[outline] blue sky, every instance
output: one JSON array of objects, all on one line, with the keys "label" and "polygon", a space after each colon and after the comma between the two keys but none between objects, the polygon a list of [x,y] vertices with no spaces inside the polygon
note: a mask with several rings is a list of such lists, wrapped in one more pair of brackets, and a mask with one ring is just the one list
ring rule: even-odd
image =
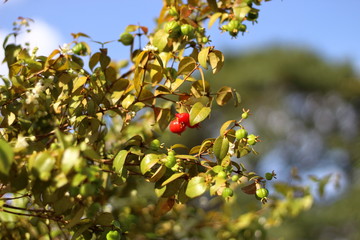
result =
[{"label": "blue sky", "polygon": [[[355,65],[358,72],[360,72],[360,51],[359,47],[360,33],[358,26],[360,22],[360,0],[341,1],[329,0],[273,0],[265,3],[261,6],[259,23],[254,26],[248,26],[248,31],[244,36],[240,36],[236,39],[231,39],[226,33],[222,34],[214,26],[209,33],[212,35],[212,45],[221,50],[228,50],[241,52],[264,47],[270,44],[285,45],[293,45],[310,48],[332,61],[350,61]],[[11,30],[12,23],[18,16],[29,17],[35,20],[34,33],[30,40],[43,47],[45,52],[72,40],[70,33],[83,32],[91,36],[94,40],[101,41],[117,40],[126,25],[139,23],[152,29],[154,25],[154,20],[162,5],[162,0],[108,0],[104,1],[84,0],[10,0],[5,4],[0,3],[0,40]],[[111,57],[119,60],[126,58],[129,50],[115,41],[108,46]]]}]

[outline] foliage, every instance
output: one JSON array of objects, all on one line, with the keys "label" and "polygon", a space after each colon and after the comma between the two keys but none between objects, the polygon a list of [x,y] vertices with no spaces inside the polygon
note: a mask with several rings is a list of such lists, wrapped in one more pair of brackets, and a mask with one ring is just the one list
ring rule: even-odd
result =
[{"label": "foliage", "polygon": [[[260,140],[253,134],[236,137],[236,130],[244,129],[243,122],[248,116],[248,110],[240,111],[237,119],[227,121],[220,126],[216,137],[207,137],[198,145],[189,147],[182,144],[169,145],[158,140],[178,113],[189,113],[188,131],[202,131],[193,127],[206,124],[215,104],[223,106],[233,99],[236,107],[240,102],[239,94],[231,87],[223,86],[213,93],[203,71],[207,69],[213,74],[217,74],[224,65],[224,54],[213,46],[209,46],[210,41],[203,26],[207,20],[209,26],[219,21],[220,29],[235,37],[246,29],[244,23],[257,20],[259,10],[255,8],[261,1],[241,1],[189,0],[187,4],[177,1],[166,1],[157,21],[159,27],[150,33],[146,26],[129,25],[121,35],[118,42],[130,48],[129,66],[112,61],[103,42],[99,51],[93,53],[84,39],[91,40],[85,33],[72,34],[74,39],[71,43],[53,51],[49,56],[39,56],[28,48],[11,42],[31,20],[20,18],[13,32],[4,41],[5,59],[9,69],[9,77],[1,76],[5,84],[0,88],[1,124],[0,154],[1,206],[1,238],[8,239],[68,238],[77,239],[155,239],[161,237],[172,239],[188,237],[227,239],[240,237],[251,238],[256,234],[260,236],[266,226],[276,223],[289,214],[295,214],[311,205],[312,199],[306,188],[279,183],[278,189],[283,195],[284,201],[276,200],[268,207],[263,208],[269,217],[266,224],[259,226],[260,215],[256,212],[239,213],[235,217],[229,210],[227,214],[200,208],[201,199],[214,202],[216,211],[220,209],[220,205],[231,207],[235,200],[232,189],[241,186],[242,192],[252,196],[250,202],[256,202],[255,191],[266,188],[266,179],[253,171],[247,169],[241,160],[245,156],[255,152],[252,146]],[[141,37],[147,39],[148,44],[141,49],[134,48]],[[264,203],[269,199],[267,191],[258,200]]]}]

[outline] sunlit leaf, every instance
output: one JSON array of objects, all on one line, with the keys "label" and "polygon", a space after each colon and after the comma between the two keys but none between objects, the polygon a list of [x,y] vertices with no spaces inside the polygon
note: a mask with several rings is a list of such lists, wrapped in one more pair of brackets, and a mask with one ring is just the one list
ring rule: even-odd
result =
[{"label": "sunlit leaf", "polygon": [[213,148],[214,153],[218,160],[219,161],[220,161],[225,158],[225,157],[228,153],[229,149],[229,141],[226,137],[222,136],[220,136],[215,140]]},{"label": "sunlit leaf", "polygon": [[0,173],[5,174],[3,175],[8,175],[11,167],[11,165],[14,159],[14,154],[12,148],[9,143],[1,139],[0,140]]},{"label": "sunlit leaf", "polygon": [[202,103],[198,102],[194,104],[190,111],[190,124],[193,126],[201,122],[206,119],[209,115],[211,111],[211,108],[207,107],[205,107]]},{"label": "sunlit leaf", "polygon": [[185,192],[188,197],[193,198],[197,197],[201,195],[206,191],[207,187],[207,185],[205,181],[205,178],[200,176],[198,176],[191,178],[190,181],[189,181]]},{"label": "sunlit leaf", "polygon": [[185,57],[180,61],[177,74],[180,75],[186,75],[188,74],[195,69],[196,65],[196,61],[191,57]]}]

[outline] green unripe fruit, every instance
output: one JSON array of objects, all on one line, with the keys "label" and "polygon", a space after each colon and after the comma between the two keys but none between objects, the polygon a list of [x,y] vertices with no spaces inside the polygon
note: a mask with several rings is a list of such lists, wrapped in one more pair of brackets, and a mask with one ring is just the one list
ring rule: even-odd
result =
[{"label": "green unripe fruit", "polygon": [[249,12],[246,18],[247,18],[247,20],[253,21],[257,19],[258,17],[258,12]]},{"label": "green unripe fruit", "polygon": [[81,42],[79,43],[77,43],[72,49],[73,53],[79,55],[86,55],[87,51],[87,48],[85,44]]},{"label": "green unripe fruit", "polygon": [[248,134],[246,130],[244,129],[238,129],[235,134],[237,140],[240,140],[247,137]]},{"label": "green unripe fruit", "polygon": [[134,36],[131,34],[127,32],[125,32],[120,35],[120,39],[117,41],[119,41],[125,45],[126,46],[130,45],[132,44],[134,40]]},{"label": "green unripe fruit", "polygon": [[193,35],[194,31],[194,27],[189,24],[184,24],[182,25],[181,26],[181,33],[184,35],[189,36]]},{"label": "green unripe fruit", "polygon": [[222,194],[223,197],[226,198],[234,196],[233,195],[233,190],[232,189],[227,187],[228,188],[224,188]]},{"label": "green unripe fruit", "polygon": [[243,119],[249,118],[248,117],[248,112],[243,112],[241,116]]},{"label": "green unripe fruit", "polygon": [[231,20],[228,24],[228,31],[232,32],[235,31],[239,30],[240,26],[241,26],[241,22],[239,20],[235,19]]},{"label": "green unripe fruit", "polygon": [[265,198],[269,195],[269,191],[265,188],[260,188],[256,190],[256,196],[261,199]]},{"label": "green unripe fruit", "polygon": [[272,180],[273,176],[273,174],[269,172],[268,171],[265,175],[265,178],[268,180]]},{"label": "green unripe fruit", "polygon": [[233,175],[232,178],[231,178],[233,182],[237,182],[239,179],[240,178],[239,175]]},{"label": "green unripe fruit", "polygon": [[216,175],[220,178],[226,179],[227,177],[227,175],[225,171],[221,171]]},{"label": "green unripe fruit", "polygon": [[161,144],[159,140],[157,139],[153,139],[155,140],[152,140],[150,144],[150,148],[153,150],[158,150],[160,148]]},{"label": "green unripe fruit", "polygon": [[252,135],[248,135],[247,139],[247,143],[250,145],[255,145],[257,141],[257,137],[255,135],[251,134]]},{"label": "green unripe fruit", "polygon": [[168,168],[170,168],[174,167],[176,163],[176,159],[175,156],[171,155],[168,155],[165,162],[165,166]]},{"label": "green unripe fruit", "polygon": [[109,231],[106,236],[106,240],[121,240],[121,237],[119,232],[115,230],[111,231]]},{"label": "green unripe fruit", "polygon": [[205,44],[206,43],[208,43],[209,39],[206,37],[202,37],[201,42]]},{"label": "green unripe fruit", "polygon": [[170,21],[165,24],[164,30],[168,33],[169,33],[170,38],[171,37],[175,37],[174,38],[179,36],[181,31],[181,28],[178,22],[176,21]]},{"label": "green unripe fruit", "polygon": [[179,14],[175,7],[173,6],[174,7],[170,7],[168,12],[169,14],[170,15],[177,18],[178,16],[179,18]]},{"label": "green unripe fruit", "polygon": [[168,156],[175,156],[175,151],[171,150],[168,152]]},{"label": "green unripe fruit", "polygon": [[247,27],[246,25],[242,24],[241,24],[238,29],[239,31],[244,32],[246,31]]}]

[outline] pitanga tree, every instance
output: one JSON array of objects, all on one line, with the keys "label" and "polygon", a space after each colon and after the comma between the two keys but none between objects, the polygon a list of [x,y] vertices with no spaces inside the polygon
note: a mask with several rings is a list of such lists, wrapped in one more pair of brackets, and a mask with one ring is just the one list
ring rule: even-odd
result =
[{"label": "pitanga tree", "polygon": [[[2,222],[0,236],[4,239],[99,239],[147,239],[192,237],[222,239],[264,237],[265,224],[259,225],[260,214],[256,212],[261,204],[253,211],[243,212],[234,217],[229,210],[234,202],[234,189],[239,185],[245,195],[253,195],[251,202],[267,202],[269,192],[266,187],[266,182],[273,179],[276,174],[270,171],[264,177],[246,168],[241,158],[255,152],[253,146],[259,141],[259,137],[249,133],[242,124],[249,116],[249,110],[237,109],[239,117],[219,125],[217,136],[204,139],[200,145],[168,144],[159,140],[165,131],[171,131],[177,137],[186,131],[201,131],[201,127],[211,115],[213,104],[223,106],[232,100],[235,106],[239,106],[240,96],[231,86],[225,86],[213,92],[210,82],[206,81],[204,72],[219,73],[224,63],[224,54],[212,45],[205,27],[217,24],[220,32],[227,32],[232,37],[237,37],[246,31],[246,24],[257,22],[259,11],[255,5],[260,5],[261,0],[218,1],[214,0],[203,1],[199,0],[184,1],[166,0],[157,20],[157,28],[150,32],[146,26],[130,25],[120,34],[119,43],[130,49],[129,68],[122,62],[113,62],[103,42],[98,52],[93,53],[85,40],[92,40],[84,33],[72,34],[74,41],[55,50],[48,56],[38,56],[35,49],[19,45],[14,40],[23,28],[28,28],[32,19],[20,18],[13,31],[4,41],[5,59],[9,69],[8,77],[2,76],[4,83],[1,87],[0,192],[1,200],[0,217]],[[269,225],[286,216],[289,209],[297,212],[312,205],[307,189],[285,185],[281,190],[287,199],[270,201]],[[200,196],[206,196],[201,200],[215,201],[215,210],[201,208],[201,202],[193,201]],[[223,216],[219,211],[224,203],[226,208]],[[137,49],[140,39],[147,44]]]}]

